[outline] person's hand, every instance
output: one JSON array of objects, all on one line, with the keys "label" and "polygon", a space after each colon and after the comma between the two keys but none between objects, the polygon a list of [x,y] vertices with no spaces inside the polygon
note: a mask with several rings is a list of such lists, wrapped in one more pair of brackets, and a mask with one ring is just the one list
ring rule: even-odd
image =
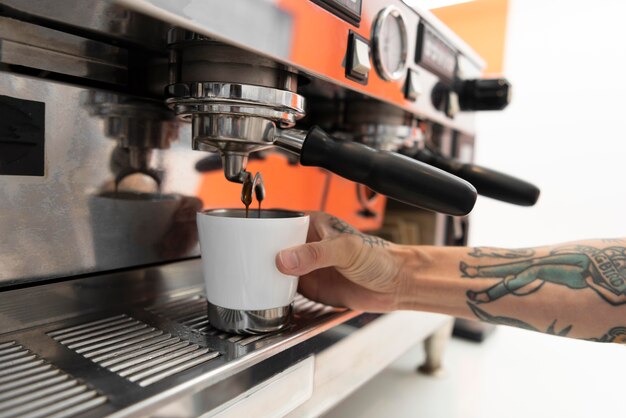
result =
[{"label": "person's hand", "polygon": [[380,238],[361,233],[340,219],[324,213],[312,213],[310,217],[310,225],[306,244],[281,251],[276,258],[277,268],[285,274],[300,276],[299,291],[306,297],[326,304],[373,312],[385,312],[393,310],[397,307],[398,295],[401,289],[400,269],[402,262],[398,253],[399,247]]}]

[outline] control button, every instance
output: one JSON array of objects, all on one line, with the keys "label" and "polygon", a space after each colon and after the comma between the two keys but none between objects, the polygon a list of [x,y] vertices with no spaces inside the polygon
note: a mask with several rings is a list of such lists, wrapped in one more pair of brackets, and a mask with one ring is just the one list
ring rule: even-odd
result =
[{"label": "control button", "polygon": [[367,40],[351,31],[348,40],[346,71],[346,77],[362,84],[367,84],[369,73],[371,69],[370,56],[370,46]]},{"label": "control button", "polygon": [[414,70],[409,70],[406,84],[405,95],[406,99],[413,101],[416,101],[418,97],[422,94],[423,88],[419,76],[418,72]]},{"label": "control button", "polygon": [[357,74],[363,77],[367,77],[371,69],[370,58],[370,50],[369,45],[365,42],[355,37],[353,47],[352,72]]},{"label": "control button", "polygon": [[453,118],[460,110],[459,98],[458,94],[445,84],[438,82],[433,88],[431,97],[433,105],[435,108],[445,113],[447,117]]},{"label": "control button", "polygon": [[460,110],[459,99],[458,95],[454,92],[452,90],[449,94],[446,112],[447,116],[451,117],[451,118],[455,116]]}]

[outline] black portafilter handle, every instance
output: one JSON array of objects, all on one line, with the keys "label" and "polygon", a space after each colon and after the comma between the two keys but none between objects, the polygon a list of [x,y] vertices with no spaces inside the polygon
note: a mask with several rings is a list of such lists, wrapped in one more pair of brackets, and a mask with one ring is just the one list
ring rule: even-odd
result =
[{"label": "black portafilter handle", "polygon": [[362,144],[350,141],[342,141],[335,139],[318,127],[314,127],[308,131],[300,151],[300,161],[302,165],[321,167],[349,180],[360,183],[381,194],[410,205],[450,215],[461,216],[467,215],[472,209],[477,197],[476,189],[468,182],[446,172],[397,153],[376,150]]},{"label": "black portafilter handle", "polygon": [[439,168],[468,181],[476,187],[478,194],[498,200],[509,203],[522,206],[533,206],[537,201],[540,194],[540,190],[537,186],[513,176],[477,165],[461,162],[452,158],[446,157],[436,152],[426,149],[422,149],[412,156],[416,159]]}]

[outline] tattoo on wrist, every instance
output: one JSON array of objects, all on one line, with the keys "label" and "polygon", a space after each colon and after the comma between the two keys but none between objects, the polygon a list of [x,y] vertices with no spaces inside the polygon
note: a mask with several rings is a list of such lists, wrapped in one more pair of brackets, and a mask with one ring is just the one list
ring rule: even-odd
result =
[{"label": "tattoo on wrist", "polygon": [[[516,326],[521,328],[539,331],[537,328],[519,319],[492,315],[477,305],[491,303],[503,297],[526,297],[539,291],[546,282],[575,291],[589,289],[593,290],[603,300],[614,307],[626,304],[626,246],[615,245],[622,240],[611,240],[606,246],[569,245],[555,248],[547,255],[537,257],[533,250],[501,250],[490,248],[474,248],[468,255],[485,261],[492,260],[496,263],[472,265],[460,261],[459,268],[462,277],[499,279],[495,283],[479,291],[470,290],[466,292],[470,309],[481,320],[492,323]],[[626,327],[613,327],[604,335],[598,338],[590,338],[591,341],[626,343]],[[572,324],[556,330],[556,319],[545,332],[549,334],[565,336],[572,330]],[[501,259],[509,259],[506,263]]]},{"label": "tattoo on wrist", "polygon": [[363,243],[368,245],[373,248],[377,246],[384,247],[388,246],[390,244],[381,238],[375,236],[364,234],[357,230],[353,227],[344,221],[331,215],[330,220],[331,228],[340,233],[345,233],[358,236],[362,239]]},{"label": "tattoo on wrist", "polygon": [[532,294],[548,282],[574,290],[591,289],[607,302],[614,306],[626,304],[626,247],[614,246],[599,248],[588,246],[575,245],[554,248],[547,256],[529,258],[524,260],[488,265],[470,265],[461,261],[459,268],[463,278],[492,278],[501,279],[498,283],[483,291],[467,293],[469,300],[475,303],[487,303],[508,295],[525,296]]}]

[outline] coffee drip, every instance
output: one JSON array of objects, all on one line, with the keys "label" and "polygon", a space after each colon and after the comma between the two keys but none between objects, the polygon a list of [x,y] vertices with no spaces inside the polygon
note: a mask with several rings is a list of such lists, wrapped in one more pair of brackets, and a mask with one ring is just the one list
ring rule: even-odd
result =
[{"label": "coffee drip", "polygon": [[263,179],[261,173],[258,172],[252,177],[251,173],[246,172],[246,176],[243,182],[241,197],[242,202],[245,207],[246,218],[249,218],[249,207],[253,200],[253,192],[258,204],[258,217],[261,218],[261,204],[265,196],[265,188]]}]

